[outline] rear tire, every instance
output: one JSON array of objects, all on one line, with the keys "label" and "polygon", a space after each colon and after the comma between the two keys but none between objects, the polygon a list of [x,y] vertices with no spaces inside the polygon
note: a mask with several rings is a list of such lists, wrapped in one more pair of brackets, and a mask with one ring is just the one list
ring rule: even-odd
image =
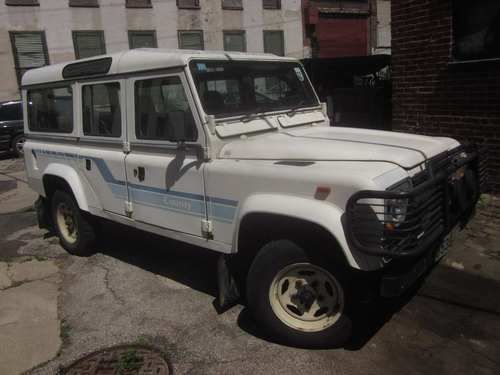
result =
[{"label": "rear tire", "polygon": [[67,192],[58,190],[52,195],[51,206],[52,216],[55,230],[59,238],[62,247],[71,254],[79,256],[90,256],[93,252],[92,247],[96,238],[94,229],[91,224],[84,216],[73,196]]},{"label": "rear tire", "polygon": [[258,253],[250,268],[247,279],[247,302],[255,320],[266,329],[273,339],[283,343],[299,347],[318,348],[338,347],[349,339],[351,332],[351,321],[348,315],[348,304],[343,273],[334,266],[328,266],[324,257],[316,258],[294,243],[285,239],[267,243]]}]

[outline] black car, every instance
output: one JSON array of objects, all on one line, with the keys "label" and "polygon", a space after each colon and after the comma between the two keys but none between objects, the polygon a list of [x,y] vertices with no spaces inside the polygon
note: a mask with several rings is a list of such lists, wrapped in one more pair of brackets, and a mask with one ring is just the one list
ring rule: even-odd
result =
[{"label": "black car", "polygon": [[23,132],[23,120],[22,101],[9,101],[0,103],[0,151],[12,151],[17,156],[23,156],[23,146],[26,138]]}]

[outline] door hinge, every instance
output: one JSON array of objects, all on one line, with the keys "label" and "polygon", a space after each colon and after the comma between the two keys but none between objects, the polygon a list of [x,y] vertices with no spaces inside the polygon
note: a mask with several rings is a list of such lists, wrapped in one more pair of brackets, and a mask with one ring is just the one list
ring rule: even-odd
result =
[{"label": "door hinge", "polygon": [[206,219],[202,219],[201,222],[202,237],[209,239],[213,239],[213,225],[212,221]]},{"label": "door hinge", "polygon": [[124,203],[125,209],[125,213],[127,217],[131,217],[133,212],[133,206],[131,201],[125,201]]},{"label": "door hinge", "polygon": [[123,143],[123,152],[126,153],[130,153],[130,143],[126,141],[124,142]]}]

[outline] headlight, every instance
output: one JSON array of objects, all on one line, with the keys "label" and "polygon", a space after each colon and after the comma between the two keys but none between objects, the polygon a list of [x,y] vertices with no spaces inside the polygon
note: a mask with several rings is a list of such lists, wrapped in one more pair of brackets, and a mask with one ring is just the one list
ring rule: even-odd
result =
[{"label": "headlight", "polygon": [[[408,199],[389,199],[384,201],[385,209],[385,216],[386,226],[392,223],[394,226],[398,226],[405,221],[407,213],[408,205]],[[410,179],[406,179],[392,186],[386,190],[393,192],[407,192],[411,189],[412,185]]]}]

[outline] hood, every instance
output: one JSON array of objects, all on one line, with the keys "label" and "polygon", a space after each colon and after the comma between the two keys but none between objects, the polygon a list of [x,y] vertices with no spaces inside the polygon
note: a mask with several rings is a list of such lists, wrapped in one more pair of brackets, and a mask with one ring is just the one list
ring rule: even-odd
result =
[{"label": "hood", "polygon": [[220,158],[241,159],[275,160],[352,161],[381,161],[396,164],[406,169],[410,169],[440,153],[458,146],[459,144],[456,140],[449,138],[424,136],[404,133],[340,127],[318,127],[285,129],[278,133],[268,134],[235,141],[225,145],[221,151]]}]

